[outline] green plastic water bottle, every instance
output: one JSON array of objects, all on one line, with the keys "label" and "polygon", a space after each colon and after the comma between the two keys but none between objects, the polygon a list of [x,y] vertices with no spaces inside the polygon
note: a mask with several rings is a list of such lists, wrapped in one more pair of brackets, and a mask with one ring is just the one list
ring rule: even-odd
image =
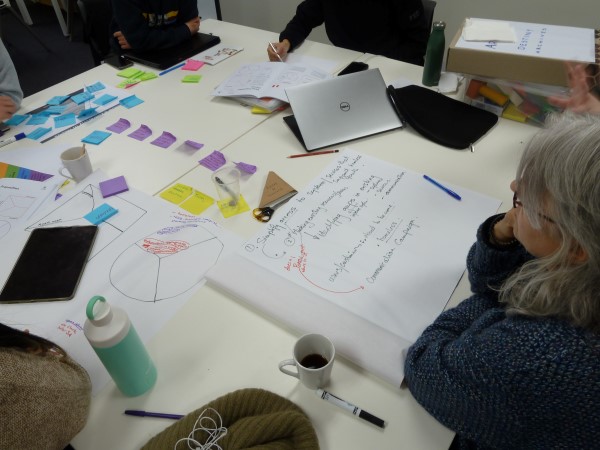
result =
[{"label": "green plastic water bottle", "polygon": [[440,78],[445,46],[445,37],[444,32],[446,24],[442,21],[438,21],[433,24],[432,31],[429,38],[426,51],[424,69],[423,71],[422,84],[426,86],[437,86]]}]

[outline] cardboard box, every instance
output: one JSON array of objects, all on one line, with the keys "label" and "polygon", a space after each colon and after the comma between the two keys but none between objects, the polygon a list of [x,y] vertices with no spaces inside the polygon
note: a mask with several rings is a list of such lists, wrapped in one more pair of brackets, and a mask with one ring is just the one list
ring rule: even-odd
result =
[{"label": "cardboard box", "polygon": [[600,33],[596,30],[579,28],[517,22],[509,22],[515,31],[517,39],[514,43],[493,42],[468,42],[461,38],[464,22],[450,44],[447,53],[446,71],[493,78],[567,87],[568,83],[565,67],[565,61],[578,61],[588,63],[599,63],[598,50]]},{"label": "cardboard box", "polygon": [[548,97],[555,97],[568,96],[568,88],[562,87],[528,83],[510,82],[505,80],[491,79],[473,76],[467,77],[463,100],[470,105],[492,112],[501,117],[512,120],[535,125],[543,125],[546,115],[555,112],[560,112],[561,109],[549,103]]}]

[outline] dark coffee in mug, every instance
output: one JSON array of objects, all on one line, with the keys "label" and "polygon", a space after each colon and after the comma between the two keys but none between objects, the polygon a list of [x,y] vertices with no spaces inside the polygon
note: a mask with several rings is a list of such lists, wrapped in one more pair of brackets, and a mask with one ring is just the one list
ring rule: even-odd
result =
[{"label": "dark coffee in mug", "polygon": [[300,364],[304,367],[310,369],[320,369],[328,364],[328,360],[320,354],[310,354],[301,359]]}]

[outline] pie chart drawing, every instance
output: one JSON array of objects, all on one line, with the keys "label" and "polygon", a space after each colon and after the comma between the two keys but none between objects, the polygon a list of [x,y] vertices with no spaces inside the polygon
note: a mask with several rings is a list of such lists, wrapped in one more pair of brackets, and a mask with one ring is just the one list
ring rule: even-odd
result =
[{"label": "pie chart drawing", "polygon": [[145,302],[156,302],[173,298],[186,292],[202,281],[207,270],[214,266],[222,253],[224,245],[216,236],[200,226],[162,229],[126,248],[115,260],[110,271],[110,282],[122,294],[132,299]]}]

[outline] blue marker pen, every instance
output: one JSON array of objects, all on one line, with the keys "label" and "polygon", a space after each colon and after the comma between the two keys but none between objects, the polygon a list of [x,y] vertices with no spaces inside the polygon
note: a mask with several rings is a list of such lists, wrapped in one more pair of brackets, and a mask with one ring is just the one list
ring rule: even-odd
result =
[{"label": "blue marker pen", "polygon": [[157,75],[162,76],[168,73],[184,66],[185,64],[185,62],[178,64],[161,72]]},{"label": "blue marker pen", "polygon": [[423,178],[439,188],[457,200],[461,201],[461,196],[455,192],[444,186],[438,182],[426,175],[423,175]]}]

